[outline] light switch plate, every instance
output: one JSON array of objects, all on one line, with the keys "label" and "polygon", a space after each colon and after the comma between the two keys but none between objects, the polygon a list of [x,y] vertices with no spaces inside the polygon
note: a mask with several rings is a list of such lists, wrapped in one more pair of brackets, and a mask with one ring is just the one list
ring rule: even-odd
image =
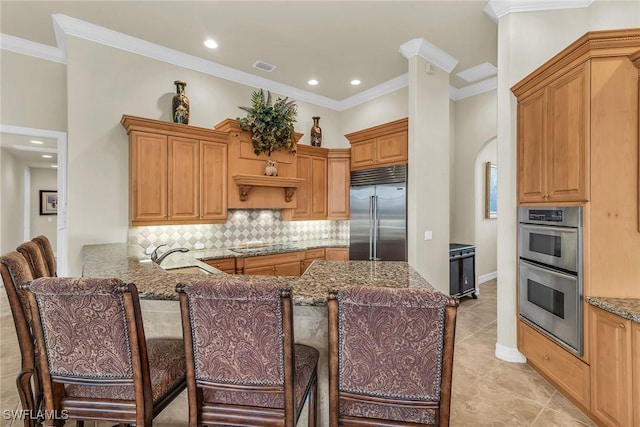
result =
[{"label": "light switch plate", "polygon": [[424,240],[427,241],[432,240],[433,238],[433,232],[431,231],[425,231],[424,234]]},{"label": "light switch plate", "polygon": [[204,244],[200,242],[196,242],[194,245],[194,249],[197,250],[199,250],[204,249],[205,245]]}]

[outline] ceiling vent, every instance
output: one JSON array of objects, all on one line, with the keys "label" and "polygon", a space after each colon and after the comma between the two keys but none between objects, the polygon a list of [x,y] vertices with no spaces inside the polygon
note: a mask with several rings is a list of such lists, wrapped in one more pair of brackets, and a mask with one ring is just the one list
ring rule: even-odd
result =
[{"label": "ceiling vent", "polygon": [[253,64],[253,67],[267,72],[271,72],[277,68],[276,66],[267,63],[259,60]]}]

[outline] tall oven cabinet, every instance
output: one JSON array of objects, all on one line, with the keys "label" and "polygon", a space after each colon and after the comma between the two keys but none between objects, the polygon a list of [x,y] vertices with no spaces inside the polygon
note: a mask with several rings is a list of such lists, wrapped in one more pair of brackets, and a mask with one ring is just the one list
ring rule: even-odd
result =
[{"label": "tall oven cabinet", "polygon": [[[639,136],[640,28],[588,32],[511,88],[517,99],[517,200],[519,207],[581,206],[583,211],[583,235],[581,267],[583,320],[581,326],[585,352],[581,355],[573,354],[521,320],[519,325],[518,347],[532,365],[564,394],[592,417],[604,424],[608,424],[597,410],[598,402],[592,402],[593,390],[603,390],[603,376],[594,371],[594,362],[602,350],[589,332],[590,306],[585,302],[584,297],[640,298],[640,218]],[[572,386],[556,374],[570,372],[567,366],[572,366]],[[535,352],[543,347],[544,354]]]}]

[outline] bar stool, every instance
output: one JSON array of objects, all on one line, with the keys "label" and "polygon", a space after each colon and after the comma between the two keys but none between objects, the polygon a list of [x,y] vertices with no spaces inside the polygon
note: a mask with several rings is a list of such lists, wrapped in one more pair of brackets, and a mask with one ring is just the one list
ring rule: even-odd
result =
[{"label": "bar stool", "polygon": [[291,293],[289,289],[279,289],[277,285],[269,283],[248,284],[230,279],[208,280],[204,279],[178,285],[187,363],[187,386],[189,402],[189,425],[193,427],[205,425],[246,426],[295,426],[308,395],[309,405],[308,426],[316,426],[317,366],[319,353],[315,348],[294,343]]},{"label": "bar stool", "polygon": [[117,279],[43,277],[25,285],[32,313],[34,333],[39,356],[46,414],[45,425],[53,425],[63,422],[65,418],[79,420],[99,420],[120,423],[129,423],[147,427],[152,426],[152,421],[185,387],[185,355],[182,339],[145,339],[138,294],[135,285],[125,283]]},{"label": "bar stool", "polygon": [[328,297],[329,339],[329,376],[330,426],[422,426],[427,425],[445,427],[449,424],[455,324],[458,300],[433,290],[368,287],[361,286],[330,293]]}]

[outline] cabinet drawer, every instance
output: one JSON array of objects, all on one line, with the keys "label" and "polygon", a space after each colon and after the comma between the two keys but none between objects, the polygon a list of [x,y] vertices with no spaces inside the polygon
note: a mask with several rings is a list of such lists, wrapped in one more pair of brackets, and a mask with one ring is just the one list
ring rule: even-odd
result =
[{"label": "cabinet drawer", "polygon": [[224,258],[222,259],[218,259],[202,260],[207,264],[220,270],[226,273],[233,274],[235,273],[235,258]]},{"label": "cabinet drawer", "polygon": [[325,260],[349,261],[349,248],[326,248],[325,255]]},{"label": "cabinet drawer", "polygon": [[271,255],[267,255],[251,257],[247,257],[243,259],[244,265],[245,270],[260,267],[269,266],[273,266],[279,264],[285,264],[293,262],[299,262],[301,259],[301,252],[294,252],[290,253],[278,254]]},{"label": "cabinet drawer", "polygon": [[563,392],[588,409],[590,408],[590,373],[588,365],[569,353],[525,323],[519,319],[518,326],[519,331],[518,338],[519,350],[527,357],[529,364],[536,368],[558,386]]},{"label": "cabinet drawer", "polygon": [[307,250],[305,254],[305,258],[306,260],[313,259],[324,259],[325,257],[325,249],[323,248],[317,248],[315,249],[311,249]]}]

